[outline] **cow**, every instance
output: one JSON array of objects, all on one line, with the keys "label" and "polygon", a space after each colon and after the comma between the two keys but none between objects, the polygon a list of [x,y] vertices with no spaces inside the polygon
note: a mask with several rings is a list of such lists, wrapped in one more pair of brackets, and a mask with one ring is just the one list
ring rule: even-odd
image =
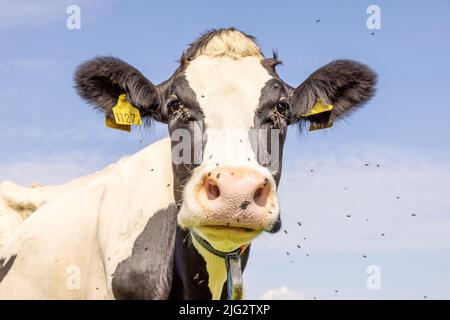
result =
[{"label": "cow", "polygon": [[[292,87],[279,78],[275,67],[280,63],[276,54],[266,59],[253,37],[232,27],[208,31],[189,46],[182,54],[179,66],[169,79],[156,86],[131,65],[112,56],[98,57],[81,64],[74,73],[75,87],[80,96],[108,119],[115,119],[113,108],[122,97],[137,110],[146,125],[156,121],[167,124],[169,136],[93,175],[46,193],[45,202],[36,195],[34,212],[20,224],[5,241],[0,251],[0,297],[34,299],[227,299],[227,256],[239,256],[243,270],[249,258],[251,242],[263,232],[274,233],[281,228],[280,207],[276,191],[281,177],[283,148],[288,126],[303,126],[309,123],[312,129],[326,128],[359,108],[374,95],[377,76],[368,66],[352,60],[336,60],[318,69],[297,87]],[[316,112],[317,104],[326,106],[326,112]]]}]

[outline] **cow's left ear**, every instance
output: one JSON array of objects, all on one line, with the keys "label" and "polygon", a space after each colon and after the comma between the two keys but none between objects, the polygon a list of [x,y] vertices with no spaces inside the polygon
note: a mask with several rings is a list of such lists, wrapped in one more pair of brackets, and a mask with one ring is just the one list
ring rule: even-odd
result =
[{"label": "cow's left ear", "polygon": [[77,69],[74,77],[75,83],[75,87],[80,96],[98,110],[104,113],[108,116],[112,116],[112,108],[118,103],[119,95],[126,94],[127,100],[135,107],[139,109],[141,116],[149,118],[150,117],[160,120],[160,97],[157,87],[153,85],[150,81],[135,68],[122,60],[112,57],[98,57],[81,64]]},{"label": "cow's left ear", "polygon": [[[335,120],[342,118],[361,106],[374,95],[377,76],[375,72],[365,65],[351,60],[336,60],[318,69],[312,74],[298,87],[294,89],[290,98],[292,107],[293,117],[291,123],[297,122],[301,119],[305,119],[310,121],[313,129],[323,128],[331,126]],[[331,111],[322,111],[319,109],[329,110],[329,105],[333,105]]]}]

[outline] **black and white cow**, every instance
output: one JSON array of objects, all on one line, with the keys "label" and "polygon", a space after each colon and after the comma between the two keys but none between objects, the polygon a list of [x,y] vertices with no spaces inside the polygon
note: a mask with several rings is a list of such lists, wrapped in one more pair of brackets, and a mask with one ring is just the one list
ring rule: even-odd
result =
[{"label": "black and white cow", "polygon": [[[112,57],[99,57],[82,64],[75,73],[76,88],[81,97],[109,117],[120,94],[124,94],[148,122],[155,120],[168,124],[170,138],[160,140],[136,154],[76,183],[72,183],[51,200],[41,206],[21,224],[0,250],[0,298],[157,299],[226,299],[226,271],[223,254],[236,250],[240,252],[244,268],[248,258],[250,242],[262,232],[276,232],[281,228],[280,209],[276,192],[281,174],[282,149],[288,125],[312,122],[315,127],[326,127],[358,108],[374,94],[376,74],[365,65],[349,60],[334,61],[317,70],[299,86],[294,88],[282,81],[276,73],[277,57],[265,58],[253,38],[235,29],[212,30],[190,45],[181,58],[180,66],[168,80],[156,86],[129,64]],[[334,107],[325,116],[305,117],[319,99]]]}]

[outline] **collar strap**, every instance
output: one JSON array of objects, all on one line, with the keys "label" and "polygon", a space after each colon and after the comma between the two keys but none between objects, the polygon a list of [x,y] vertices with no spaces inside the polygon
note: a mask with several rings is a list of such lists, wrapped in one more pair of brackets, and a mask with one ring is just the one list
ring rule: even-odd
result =
[{"label": "collar strap", "polygon": [[195,232],[193,228],[189,228],[191,234],[200,245],[209,252],[221,258],[226,259],[228,255],[242,255],[249,245],[247,244],[240,247],[232,251],[228,252],[220,251],[214,248],[209,242],[204,239],[196,232]]},{"label": "collar strap", "polygon": [[225,260],[225,265],[227,273],[227,294],[229,300],[243,300],[243,281],[242,276],[241,261],[240,257],[245,251],[248,248],[249,244],[246,244],[237,249],[230,252],[226,252],[220,251],[216,249],[191,228],[190,229],[190,233],[201,246],[206,250],[212,254],[217,256]]}]

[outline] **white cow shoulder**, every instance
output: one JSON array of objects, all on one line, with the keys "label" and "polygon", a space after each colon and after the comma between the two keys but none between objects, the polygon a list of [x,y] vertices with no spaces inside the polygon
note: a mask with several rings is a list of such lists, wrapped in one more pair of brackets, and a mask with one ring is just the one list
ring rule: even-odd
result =
[{"label": "white cow shoulder", "polygon": [[[172,183],[173,178],[170,155],[170,139],[163,139],[95,174],[77,179],[61,186],[30,188],[21,187],[10,183],[3,184],[0,204],[2,229],[10,233],[0,249],[0,256],[6,258],[16,256],[13,266],[0,285],[0,298],[50,299],[54,298],[83,299],[103,299],[112,297],[111,278],[118,264],[130,256],[135,240],[144,228],[148,220],[155,212],[174,203]],[[30,215],[22,214],[11,207],[11,203],[5,203],[5,197],[9,201],[31,203],[38,208]],[[72,290],[71,285],[80,287],[76,290]],[[42,281],[42,277],[46,277],[46,281]]]}]

